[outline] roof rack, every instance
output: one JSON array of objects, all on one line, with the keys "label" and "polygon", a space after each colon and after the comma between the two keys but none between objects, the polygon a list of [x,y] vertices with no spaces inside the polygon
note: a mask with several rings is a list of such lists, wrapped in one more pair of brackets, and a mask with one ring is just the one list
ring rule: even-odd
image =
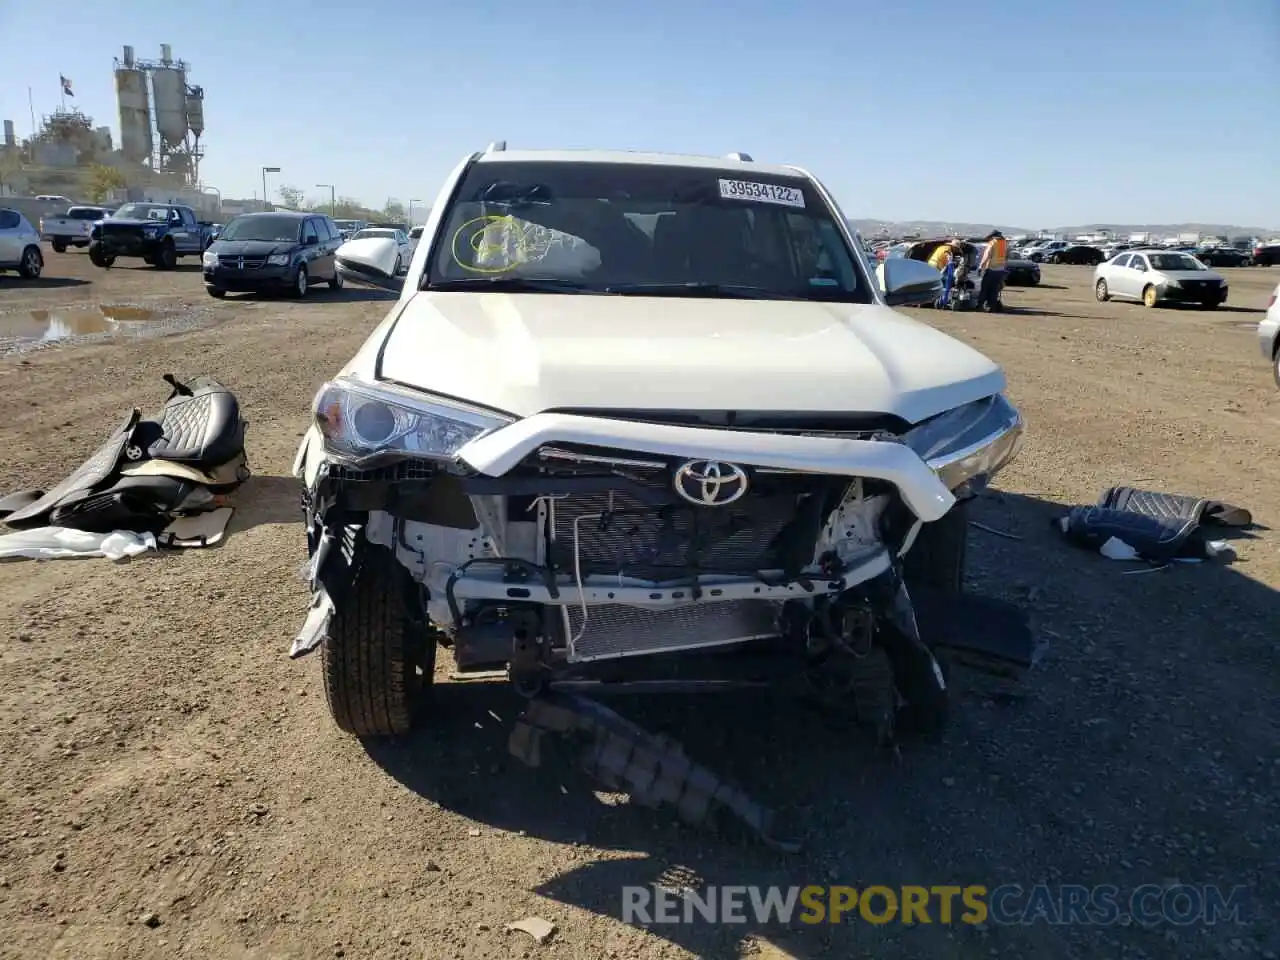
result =
[{"label": "roof rack", "polygon": [[501,152],[506,151],[506,140],[492,141],[485,150],[486,153]]},{"label": "roof rack", "polygon": [[732,152],[725,155],[725,159],[729,159],[744,162],[754,162],[751,156],[742,152]]}]

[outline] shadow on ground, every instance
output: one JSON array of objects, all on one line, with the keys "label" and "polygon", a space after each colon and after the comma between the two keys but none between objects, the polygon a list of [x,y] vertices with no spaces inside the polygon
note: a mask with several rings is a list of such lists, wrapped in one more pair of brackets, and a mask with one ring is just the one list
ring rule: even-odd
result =
[{"label": "shadow on ground", "polygon": [[0,275],[0,290],[11,289],[21,291],[27,291],[48,290],[89,285],[91,281],[73,278],[43,276],[33,279],[23,279],[16,276]]},{"label": "shadow on ground", "polygon": [[[1271,763],[1280,728],[1259,705],[1274,702],[1278,674],[1274,643],[1280,595],[1247,575],[1248,563],[1182,565],[1156,572],[1072,547],[1050,526],[1065,506],[1012,493],[992,493],[974,504],[968,589],[1027,605],[1050,649],[1022,701],[1000,702],[978,694],[962,674],[953,675],[954,717],[942,744],[908,743],[897,766],[849,731],[817,725],[812,715],[787,700],[740,695],[672,696],[609,702],[632,720],[682,740],[689,754],[800,820],[807,846],[796,856],[773,852],[729,823],[719,829],[683,827],[670,814],[601,799],[567,757],[548,757],[537,771],[524,768],[506,751],[506,735],[522,704],[504,685],[440,684],[425,728],[399,743],[368,745],[370,756],[406,788],[468,818],[553,841],[613,851],[547,880],[534,892],[565,905],[622,920],[624,885],[886,885],[1115,884],[1125,895],[1141,884],[1174,882],[1249,886],[1250,925],[1162,927],[941,922],[935,900],[930,925],[874,924],[851,914],[841,925],[792,923],[713,924],[701,921],[652,926],[651,931],[701,958],[739,957],[744,936],[764,938],[798,958],[1035,956],[1040,960],[1123,955],[1197,958],[1219,954],[1232,938],[1275,951],[1279,934],[1257,907],[1280,901],[1273,859],[1280,766]],[[1027,907],[1026,895],[1005,902],[1014,913]]]},{"label": "shadow on ground", "polygon": [[256,302],[269,301],[281,301],[304,304],[321,304],[335,302],[348,302],[393,301],[399,298],[397,293],[380,289],[347,285],[336,291],[324,286],[318,285],[310,288],[305,299],[299,300],[289,297],[287,292],[269,292],[265,291],[245,292],[229,292],[226,296],[226,302],[241,300]]}]

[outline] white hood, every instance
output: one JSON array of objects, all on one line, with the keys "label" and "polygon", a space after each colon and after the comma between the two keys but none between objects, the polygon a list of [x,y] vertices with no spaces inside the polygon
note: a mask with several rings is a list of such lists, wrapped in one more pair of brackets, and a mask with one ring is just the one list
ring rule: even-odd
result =
[{"label": "white hood", "polygon": [[[911,423],[1005,389],[1001,368],[980,353],[934,329],[883,306],[789,301],[694,299],[587,295],[426,292],[413,295],[396,321],[382,352],[381,377],[423,390],[461,399],[523,417],[551,409],[734,410],[895,414]],[[370,351],[365,349],[356,364],[366,376]]]}]

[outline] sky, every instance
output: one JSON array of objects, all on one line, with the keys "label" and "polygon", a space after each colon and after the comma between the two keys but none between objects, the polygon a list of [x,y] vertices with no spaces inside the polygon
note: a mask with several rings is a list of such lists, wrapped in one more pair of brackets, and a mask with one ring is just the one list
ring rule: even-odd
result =
[{"label": "sky", "polygon": [[204,182],[228,198],[261,195],[262,166],[279,166],[267,190],[289,185],[328,199],[323,183],[379,209],[390,198],[430,205],[448,172],[467,154],[499,139],[513,148],[584,147],[709,154],[743,151],[762,161],[800,164],[828,184],[848,218],[961,220],[1032,228],[1091,223],[1222,223],[1280,229],[1280,0],[1042,0],[961,4],[939,0],[749,0],[700,4],[693,0],[559,0],[453,3],[376,0],[183,3],[137,0],[72,5],[0,0],[0,115],[30,134],[29,87],[37,117],[60,107],[59,73],[73,80],[74,105],[119,134],[111,60],[129,43],[140,57],[159,58],[161,42],[191,66],[187,82],[205,87]]}]

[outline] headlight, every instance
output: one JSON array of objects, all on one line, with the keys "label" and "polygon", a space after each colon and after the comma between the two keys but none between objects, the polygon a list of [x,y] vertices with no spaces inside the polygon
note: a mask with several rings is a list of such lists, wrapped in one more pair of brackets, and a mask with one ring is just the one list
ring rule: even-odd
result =
[{"label": "headlight", "polygon": [[326,450],[340,459],[362,462],[377,458],[401,456],[450,459],[464,446],[484,433],[513,422],[510,418],[459,403],[414,393],[385,385],[372,386],[340,378],[322,386],[314,401],[314,419],[325,440]]},{"label": "headlight", "polygon": [[290,255],[286,254],[276,254],[268,256],[267,263],[274,266],[286,266],[290,261]]},{"label": "headlight", "polygon": [[218,254],[207,249],[202,256],[202,261],[203,265],[209,267],[216,266],[218,262]]},{"label": "headlight", "polygon": [[1003,395],[997,395],[948,411],[922,423],[903,436],[902,440],[922,458],[950,490],[970,481],[986,482],[1015,458],[1021,443],[1023,424],[1022,417]]}]

